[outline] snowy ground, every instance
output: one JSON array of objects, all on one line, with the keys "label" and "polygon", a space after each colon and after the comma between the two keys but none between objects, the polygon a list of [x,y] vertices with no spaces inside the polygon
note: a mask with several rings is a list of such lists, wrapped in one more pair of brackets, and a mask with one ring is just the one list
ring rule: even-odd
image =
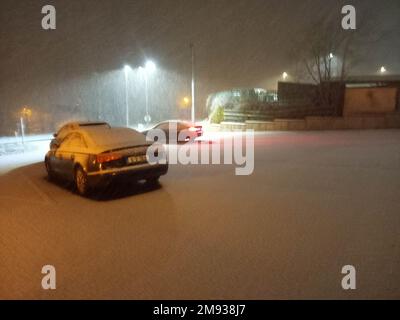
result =
[{"label": "snowy ground", "polygon": [[4,137],[0,138],[0,174],[4,173],[12,169],[44,160],[44,156],[48,149],[51,138],[51,135],[48,134],[44,135],[27,136],[22,144],[21,137]]},{"label": "snowy ground", "polygon": [[[0,157],[0,271],[0,298],[65,298],[202,299],[337,298],[341,299],[364,298],[400,298],[400,130],[384,130],[380,131],[293,132],[256,135],[255,173],[250,176],[238,177],[231,166],[171,166],[169,174],[161,179],[161,187],[153,189],[133,185],[122,190],[113,189],[97,198],[81,198],[64,185],[48,182],[42,162],[45,144],[34,152]],[[57,290],[49,292],[41,289],[41,267],[47,264],[55,265],[57,272]],[[342,267],[349,264],[357,268],[357,291],[346,292],[341,289]]]}]

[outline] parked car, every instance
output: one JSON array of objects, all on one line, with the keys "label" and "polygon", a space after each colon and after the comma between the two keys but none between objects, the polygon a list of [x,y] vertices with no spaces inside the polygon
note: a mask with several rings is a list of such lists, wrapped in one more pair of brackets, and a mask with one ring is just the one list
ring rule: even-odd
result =
[{"label": "parked car", "polygon": [[57,131],[57,132],[53,134],[54,139],[51,140],[50,145],[50,149],[51,149],[56,145],[62,141],[71,131],[78,129],[82,127],[92,127],[97,126],[110,128],[109,124],[105,122],[70,122],[65,124]]},{"label": "parked car", "polygon": [[177,120],[170,120],[159,123],[152,128],[148,130],[142,132],[145,136],[152,130],[158,129],[163,131],[165,134],[167,144],[168,143],[184,143],[193,141],[197,138],[203,136],[203,130],[202,126],[192,124],[189,122]]},{"label": "parked car", "polygon": [[[45,165],[49,178],[58,177],[73,182],[79,194],[84,195],[91,189],[109,184],[113,180],[120,178],[125,178],[137,180],[145,180],[151,183],[157,182],[160,176],[165,175],[168,170],[168,163],[149,164],[147,157],[147,150],[150,145],[143,134],[128,128],[114,128],[109,126],[91,125],[81,125],[70,130],[61,141],[55,141],[53,147],[45,156]],[[157,152],[165,152],[162,146],[157,146]]]}]

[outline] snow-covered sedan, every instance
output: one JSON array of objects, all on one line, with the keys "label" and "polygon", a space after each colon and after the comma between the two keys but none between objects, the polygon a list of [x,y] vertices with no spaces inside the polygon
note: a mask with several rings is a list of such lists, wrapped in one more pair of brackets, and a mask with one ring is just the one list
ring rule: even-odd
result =
[{"label": "snow-covered sedan", "polygon": [[[102,186],[106,185],[113,180],[120,177],[138,180],[145,180],[151,183],[157,182],[160,176],[166,174],[168,170],[168,165],[166,161],[160,161],[155,164],[150,164],[147,155],[147,151],[150,146],[144,135],[132,129],[126,128],[115,128],[108,126],[85,125],[74,128],[60,141],[56,141],[51,150],[45,155],[45,165],[50,179],[56,176],[73,182],[79,194],[84,195],[90,190],[98,186]],[[155,153],[164,152],[162,146],[158,146]]]}]

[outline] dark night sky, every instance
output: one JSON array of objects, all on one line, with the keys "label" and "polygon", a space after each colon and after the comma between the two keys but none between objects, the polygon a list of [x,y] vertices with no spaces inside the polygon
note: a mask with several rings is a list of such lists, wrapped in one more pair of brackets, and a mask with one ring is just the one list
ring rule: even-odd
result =
[{"label": "dark night sky", "polygon": [[[207,93],[233,87],[272,87],[281,73],[286,70],[290,71],[291,62],[289,56],[293,37],[301,36],[301,32],[327,10],[337,9],[338,3],[353,3],[360,12],[370,10],[381,28],[393,31],[383,41],[364,51],[367,58],[359,71],[364,73],[373,74],[381,65],[385,65],[390,72],[400,74],[400,18],[400,0],[368,0],[356,1],[318,0],[115,0],[21,0],[17,1],[1,0],[0,95],[3,112],[6,104],[15,106],[30,102],[31,97],[38,95],[39,86],[45,86],[50,83],[64,82],[97,72],[101,73],[118,69],[127,62],[134,66],[142,63],[146,56],[152,58],[164,69],[173,71],[186,76],[190,76],[190,55],[189,44],[192,40],[196,45],[198,61],[197,69],[202,103]],[[51,4],[57,8],[57,31],[45,31],[41,29],[41,6]]]}]

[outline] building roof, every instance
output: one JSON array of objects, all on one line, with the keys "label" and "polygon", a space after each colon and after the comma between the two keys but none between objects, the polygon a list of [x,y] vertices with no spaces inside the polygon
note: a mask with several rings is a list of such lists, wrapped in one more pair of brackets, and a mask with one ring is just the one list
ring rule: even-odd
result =
[{"label": "building roof", "polygon": [[[350,76],[345,79],[344,82],[349,83],[388,83],[399,82],[400,84],[400,75],[364,75],[362,76]],[[333,78],[334,81],[340,81],[340,79],[338,78]]]}]

